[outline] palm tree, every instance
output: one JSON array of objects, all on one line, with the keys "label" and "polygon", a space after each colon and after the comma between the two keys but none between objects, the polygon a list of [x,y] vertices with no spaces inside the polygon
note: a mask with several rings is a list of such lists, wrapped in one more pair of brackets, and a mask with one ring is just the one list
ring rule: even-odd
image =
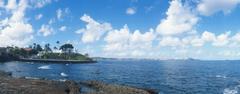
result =
[{"label": "palm tree", "polygon": [[60,44],[60,41],[56,41],[57,44]]},{"label": "palm tree", "polygon": [[36,47],[37,52],[43,51],[42,47],[40,46],[42,45],[37,44]]},{"label": "palm tree", "polygon": [[33,45],[32,49],[36,49],[37,48],[37,44],[35,43],[33,43]]},{"label": "palm tree", "polygon": [[46,45],[45,43],[44,51],[47,53],[52,52],[52,48],[51,50],[50,45],[48,42]]}]

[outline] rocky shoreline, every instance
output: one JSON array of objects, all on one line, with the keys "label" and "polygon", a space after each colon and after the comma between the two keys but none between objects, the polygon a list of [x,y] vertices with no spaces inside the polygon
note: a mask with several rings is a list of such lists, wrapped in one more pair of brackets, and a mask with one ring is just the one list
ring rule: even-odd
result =
[{"label": "rocky shoreline", "polygon": [[140,89],[126,86],[115,85],[103,83],[104,82],[94,81],[85,81],[77,83],[73,81],[54,81],[50,80],[34,79],[19,78],[15,78],[11,76],[11,73],[0,71],[0,94],[156,94],[156,92],[149,90]]},{"label": "rocky shoreline", "polygon": [[53,59],[31,59],[25,58],[21,58],[19,59],[18,60],[18,61],[27,62],[37,62],[52,63],[97,63],[97,61],[91,60],[67,60]]}]

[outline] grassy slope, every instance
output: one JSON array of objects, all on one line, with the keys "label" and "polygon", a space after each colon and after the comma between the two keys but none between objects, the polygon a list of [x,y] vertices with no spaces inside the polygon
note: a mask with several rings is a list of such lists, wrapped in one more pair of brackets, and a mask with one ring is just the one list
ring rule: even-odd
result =
[{"label": "grassy slope", "polygon": [[56,53],[47,53],[43,55],[42,54],[41,59],[55,59],[70,60],[90,60],[92,59],[88,57],[81,54],[75,54],[77,53],[70,54]]}]

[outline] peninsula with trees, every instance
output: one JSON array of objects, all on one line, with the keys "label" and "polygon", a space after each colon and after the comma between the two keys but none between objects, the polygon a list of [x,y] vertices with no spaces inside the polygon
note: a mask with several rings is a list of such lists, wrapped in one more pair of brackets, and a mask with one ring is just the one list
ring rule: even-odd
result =
[{"label": "peninsula with trees", "polygon": [[61,45],[59,41],[57,41],[56,44],[61,46],[57,46],[51,47],[52,46],[48,43],[46,44],[42,47],[40,44],[34,43],[28,47],[22,48],[16,46],[0,47],[0,61],[4,62],[7,61],[17,61],[36,62],[44,62],[63,63],[94,63],[95,61],[91,58],[89,56],[86,52],[86,54],[82,54],[74,50],[74,46],[72,44],[68,43],[63,44]]}]

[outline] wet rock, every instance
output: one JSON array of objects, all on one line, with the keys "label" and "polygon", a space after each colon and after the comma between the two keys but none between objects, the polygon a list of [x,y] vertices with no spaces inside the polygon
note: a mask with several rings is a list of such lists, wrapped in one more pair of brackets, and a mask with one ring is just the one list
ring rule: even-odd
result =
[{"label": "wet rock", "polygon": [[[79,94],[79,88],[77,84],[75,82],[71,81],[65,83],[65,82],[55,81],[47,80],[33,79],[29,79],[21,78],[23,79],[18,78],[14,78],[10,76],[9,75],[9,74],[4,72],[0,72],[0,94]],[[68,90],[67,92],[65,91]]]},{"label": "wet rock", "polygon": [[82,84],[84,84],[90,87],[90,88],[94,88],[96,90],[95,92],[87,93],[88,94],[154,94],[153,92],[149,92],[146,90],[135,88],[126,86],[114,85],[110,84],[106,84],[102,82],[96,81],[89,81],[85,82],[82,82]]},{"label": "wet rock", "polygon": [[13,75],[11,74],[13,73],[9,72],[0,71],[0,76],[7,77],[11,77]]},{"label": "wet rock", "polygon": [[55,81],[39,79],[26,79],[25,77],[19,78],[15,78],[11,77],[11,73],[0,71],[0,94],[154,94],[153,92],[148,90],[135,88],[126,86],[114,85],[110,84],[106,84],[102,82],[96,81],[88,81],[77,83],[73,81]]},{"label": "wet rock", "polygon": [[[77,83],[76,83],[73,81],[65,81],[65,83],[67,86],[67,90],[68,92],[66,93],[71,94],[80,94],[80,90],[79,92],[80,88]],[[65,89],[65,91],[66,91],[66,90]]]}]

